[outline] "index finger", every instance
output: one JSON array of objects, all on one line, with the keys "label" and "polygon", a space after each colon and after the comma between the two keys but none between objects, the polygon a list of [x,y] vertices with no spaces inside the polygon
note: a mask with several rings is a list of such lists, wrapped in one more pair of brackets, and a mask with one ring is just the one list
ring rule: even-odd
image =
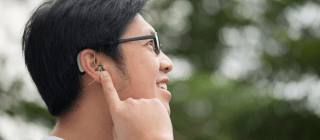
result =
[{"label": "index finger", "polygon": [[110,106],[113,106],[117,104],[117,103],[121,101],[115,88],[113,84],[112,79],[109,73],[105,71],[103,71],[100,77],[101,78],[101,82],[103,89],[104,94],[110,108]]}]

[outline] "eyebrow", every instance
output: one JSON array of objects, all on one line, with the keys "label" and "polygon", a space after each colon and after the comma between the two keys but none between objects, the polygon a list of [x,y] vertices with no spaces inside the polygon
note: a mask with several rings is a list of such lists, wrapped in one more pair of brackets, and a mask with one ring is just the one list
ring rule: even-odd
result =
[{"label": "eyebrow", "polygon": [[156,33],[156,31],[152,30],[150,30],[151,35]]}]

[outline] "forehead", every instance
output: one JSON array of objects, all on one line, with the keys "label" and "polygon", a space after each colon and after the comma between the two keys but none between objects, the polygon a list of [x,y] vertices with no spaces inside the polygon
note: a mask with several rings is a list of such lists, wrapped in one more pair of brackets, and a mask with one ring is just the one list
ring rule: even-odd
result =
[{"label": "forehead", "polygon": [[139,14],[137,14],[137,15],[131,22],[126,29],[125,33],[124,34],[120,39],[124,39],[129,38],[143,36],[154,34],[155,32],[154,28],[148,23],[145,21],[143,17]]}]

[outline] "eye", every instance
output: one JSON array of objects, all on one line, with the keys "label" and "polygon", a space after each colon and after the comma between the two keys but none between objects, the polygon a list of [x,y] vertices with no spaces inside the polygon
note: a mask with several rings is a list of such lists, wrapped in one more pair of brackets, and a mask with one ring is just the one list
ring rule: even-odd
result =
[{"label": "eye", "polygon": [[150,41],[146,44],[151,45],[153,44],[153,40]]},{"label": "eye", "polygon": [[157,52],[157,51],[156,47],[153,47],[153,50],[156,54]]},{"label": "eye", "polygon": [[155,48],[153,45],[153,40],[149,41],[147,44],[152,46],[153,48],[153,50],[156,54],[157,52],[156,46]]}]

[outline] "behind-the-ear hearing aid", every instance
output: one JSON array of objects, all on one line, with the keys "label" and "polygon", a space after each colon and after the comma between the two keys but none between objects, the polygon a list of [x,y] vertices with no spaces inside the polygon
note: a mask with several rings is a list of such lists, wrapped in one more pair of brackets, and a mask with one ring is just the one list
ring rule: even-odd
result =
[{"label": "behind-the-ear hearing aid", "polygon": [[[86,72],[85,71],[81,65],[80,60],[80,55],[82,51],[80,51],[77,56],[77,64],[80,72],[82,73]],[[99,66],[98,67],[99,72],[100,71],[104,71],[103,67],[101,65]],[[94,62],[95,67],[96,65],[94,60]],[[95,56],[94,54],[94,58],[95,60]]]},{"label": "behind-the-ear hearing aid", "polygon": [[99,66],[98,67],[98,71],[100,71],[99,75],[91,82],[87,85],[90,85],[91,84],[98,79],[102,71],[104,71],[103,67],[101,65]]}]

